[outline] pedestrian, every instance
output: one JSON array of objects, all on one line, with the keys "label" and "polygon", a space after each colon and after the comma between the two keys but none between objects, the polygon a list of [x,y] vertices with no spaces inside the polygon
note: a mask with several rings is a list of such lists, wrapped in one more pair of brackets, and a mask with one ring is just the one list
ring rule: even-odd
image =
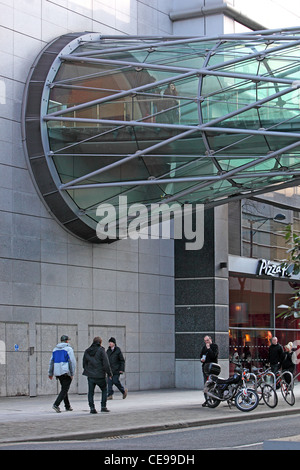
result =
[{"label": "pedestrian", "polygon": [[88,401],[91,414],[97,414],[94,402],[94,394],[96,385],[101,389],[101,412],[109,412],[106,405],[107,403],[107,387],[106,374],[111,378],[112,374],[107,355],[103,346],[102,348],[102,341],[101,337],[95,337],[91,346],[85,350],[83,358],[83,375],[87,376],[88,384]]},{"label": "pedestrian", "polygon": [[166,89],[163,95],[163,99],[161,103],[161,109],[166,111],[165,112],[161,117],[163,120],[169,123],[178,123],[179,119],[179,111],[178,109],[179,105],[179,101],[175,98],[178,95],[176,87],[174,83],[170,83]]},{"label": "pedestrian", "polygon": [[[296,349],[293,346],[293,344],[294,343],[290,342],[284,346],[285,350],[283,354],[283,359],[281,363],[282,370],[283,372],[287,371],[293,374],[295,370],[295,364],[292,357],[293,353]],[[291,382],[291,378],[290,374],[283,374],[283,377],[286,382],[286,383],[290,384]]]},{"label": "pedestrian", "polygon": [[270,364],[271,370],[276,376],[276,374],[279,370],[280,369],[283,358],[283,350],[282,346],[278,343],[278,338],[274,336],[272,339],[272,343],[269,348],[268,353],[268,361]]},{"label": "pedestrian", "polygon": [[66,411],[73,411],[69,401],[68,392],[73,378],[75,373],[76,365],[76,361],[73,349],[69,344],[70,338],[66,335],[61,335],[61,342],[57,344],[53,350],[49,365],[48,375],[51,381],[54,375],[58,381],[59,380],[61,386],[61,390],[56,399],[52,407],[57,413],[61,413],[59,406],[62,401],[64,401]]},{"label": "pedestrian", "polygon": [[[205,384],[206,380],[207,382],[208,376],[206,373],[204,368],[205,364],[213,363],[217,363],[218,361],[218,356],[219,352],[217,344],[216,344],[212,342],[212,338],[207,335],[203,338],[205,343],[201,350],[200,355],[200,360],[202,363],[202,369],[204,381]],[[202,405],[203,407],[207,406],[207,397],[205,393],[205,400],[203,404]]]},{"label": "pedestrian", "polygon": [[120,381],[120,374],[123,374],[125,370],[125,360],[121,350],[117,345],[114,337],[109,338],[109,346],[107,350],[107,354],[112,372],[113,376],[108,378],[108,398],[109,400],[113,399],[114,390],[113,389],[113,384],[117,387],[122,394],[124,399],[127,397],[128,391],[126,388],[124,388]]}]

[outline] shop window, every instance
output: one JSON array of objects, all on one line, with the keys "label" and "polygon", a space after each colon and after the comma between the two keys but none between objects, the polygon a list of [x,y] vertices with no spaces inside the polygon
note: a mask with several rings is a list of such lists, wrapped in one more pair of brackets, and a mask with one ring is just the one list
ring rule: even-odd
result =
[{"label": "shop window", "polygon": [[240,277],[231,277],[229,281],[230,295],[230,309],[229,313],[230,317],[230,326],[243,328],[248,327],[261,328],[265,328],[269,329],[271,324],[270,316],[271,308],[271,298],[272,286],[271,281],[260,279],[254,279],[238,276]]},{"label": "shop window", "polygon": [[296,312],[287,318],[283,316],[277,317],[281,314],[286,310],[283,306],[286,305],[291,306],[293,303],[294,290],[291,282],[275,281],[275,323],[276,329],[300,329],[300,313]]},{"label": "shop window", "polygon": [[[300,318],[297,313],[287,318],[277,316],[283,311],[281,305],[291,305],[294,292],[291,282],[287,280],[273,280],[250,278],[239,276],[230,276],[229,281],[229,345],[230,359],[241,362],[242,366],[252,370],[253,367],[263,367],[267,363],[268,355],[268,349],[271,343],[271,338],[276,335],[280,344],[284,347],[288,342],[293,342],[296,350],[294,357],[296,363],[295,374],[300,378],[300,367],[298,363],[298,353],[300,341]],[[231,373],[235,365],[231,363]]]},{"label": "shop window", "polygon": [[[229,352],[231,361],[238,362],[251,371],[253,367],[262,367],[266,364],[268,356],[268,349],[270,345],[270,340],[272,337],[272,331],[266,329],[262,330],[238,329],[230,328],[229,333]],[[233,362],[230,362],[230,372],[232,373],[235,366]]]},{"label": "shop window", "polygon": [[[251,370],[252,366],[260,367],[264,365],[267,359],[268,353],[269,341],[272,336],[271,328],[272,290],[272,282],[268,280],[249,278],[238,276],[229,278],[229,322],[230,326],[229,335],[229,344],[230,358],[238,361]],[[231,372],[235,366],[231,363]]]}]

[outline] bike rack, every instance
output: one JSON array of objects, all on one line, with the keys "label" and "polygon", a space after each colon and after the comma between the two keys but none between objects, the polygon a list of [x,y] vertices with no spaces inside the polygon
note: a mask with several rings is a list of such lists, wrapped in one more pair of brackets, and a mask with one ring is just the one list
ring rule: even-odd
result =
[{"label": "bike rack", "polygon": [[267,375],[271,375],[273,378],[273,386],[276,391],[276,377],[274,373],[270,371]]},{"label": "bike rack", "polygon": [[291,381],[289,385],[293,390],[294,386],[294,378],[293,374],[289,371],[284,371],[280,373],[278,377],[284,379],[283,375],[284,376],[286,374],[290,375],[291,379]]},{"label": "bike rack", "polygon": [[257,390],[257,376],[253,373],[248,373],[249,377],[250,377],[254,378],[255,386],[255,390]]},{"label": "bike rack", "polygon": [[294,383],[300,374],[300,372],[293,377],[293,381]]},{"label": "bike rack", "polygon": [[[268,371],[267,373],[263,375],[264,380],[266,376],[272,376],[273,380],[273,387],[276,391],[276,378],[275,374],[271,371]],[[268,383],[267,381],[266,383]]]}]

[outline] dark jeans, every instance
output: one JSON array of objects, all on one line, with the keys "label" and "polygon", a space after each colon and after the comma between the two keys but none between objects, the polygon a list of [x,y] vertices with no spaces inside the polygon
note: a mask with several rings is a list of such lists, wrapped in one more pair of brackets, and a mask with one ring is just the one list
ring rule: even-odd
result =
[{"label": "dark jeans", "polygon": [[94,395],[96,384],[100,388],[102,393],[101,402],[101,408],[106,408],[107,398],[107,383],[105,378],[98,378],[88,377],[88,401],[90,408],[91,409],[95,409],[94,400]]},{"label": "dark jeans", "polygon": [[280,366],[281,367],[279,363],[275,364],[271,364],[271,366],[270,364],[271,370],[276,376],[276,373],[280,370]]},{"label": "dark jeans", "polygon": [[115,385],[123,395],[125,392],[125,390],[119,379],[120,375],[118,372],[117,374],[113,374],[112,378],[108,377],[108,396],[112,396],[114,393],[113,389],[113,385]]},{"label": "dark jeans", "polygon": [[68,392],[72,381],[72,378],[67,374],[60,376],[57,377],[57,380],[59,380],[61,386],[61,390],[54,403],[55,406],[59,406],[62,401],[64,401],[65,408],[68,409],[70,408],[70,404],[68,396]]}]

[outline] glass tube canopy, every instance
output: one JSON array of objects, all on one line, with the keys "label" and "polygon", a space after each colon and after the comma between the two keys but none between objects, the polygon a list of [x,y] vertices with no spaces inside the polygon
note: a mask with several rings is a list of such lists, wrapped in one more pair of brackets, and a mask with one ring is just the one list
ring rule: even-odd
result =
[{"label": "glass tube canopy", "polygon": [[70,231],[81,238],[94,242],[98,241],[95,231],[98,222],[97,207],[104,203],[113,205],[118,210],[120,196],[126,196],[128,204],[141,203],[148,207],[155,203],[203,204],[209,206],[226,203],[235,198],[247,197],[299,183],[300,171],[300,29],[293,28],[214,37],[173,38],[103,36],[97,33],[65,35],[49,44],[35,61],[27,81],[23,107],[23,137],[29,167],[39,192],[53,215]]}]

